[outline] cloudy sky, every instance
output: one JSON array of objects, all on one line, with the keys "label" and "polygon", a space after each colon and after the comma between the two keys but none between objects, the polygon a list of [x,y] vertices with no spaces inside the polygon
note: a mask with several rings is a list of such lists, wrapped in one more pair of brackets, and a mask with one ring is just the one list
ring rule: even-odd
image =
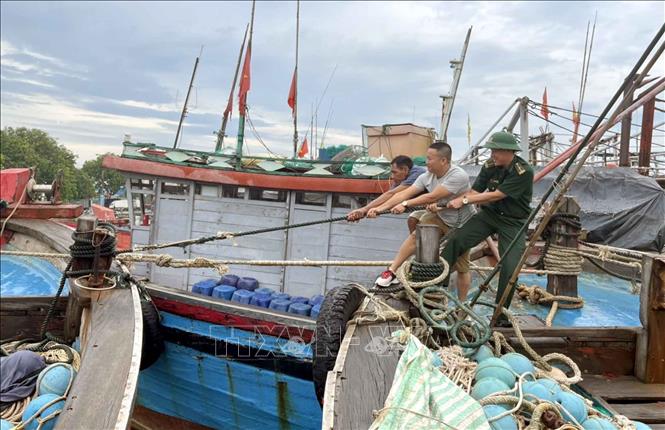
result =
[{"label": "cloudy sky", "polygon": [[[453,76],[448,62],[459,55],[468,26],[474,27],[449,131],[449,140],[459,156],[467,147],[467,116],[471,118],[472,140],[478,139],[515,98],[525,95],[539,102],[547,85],[550,104],[568,108],[577,100],[587,22],[599,13],[583,111],[599,113],[665,20],[663,2],[456,2],[301,2],[299,80],[299,131],[301,136],[308,130],[313,104],[318,103],[319,137],[329,117],[325,145],[361,143],[361,124],[374,125],[405,122],[439,128],[440,95],[447,93]],[[249,2],[1,2],[1,127],[41,127],[77,154],[81,162],[105,151],[120,152],[123,135],[130,134],[133,140],[171,146],[196,55],[203,49],[181,147],[212,151],[231,84],[242,36],[250,15]],[[290,154],[293,129],[287,98],[295,56],[295,2],[257,2],[252,55],[252,85],[248,103],[257,134],[275,153]],[[249,149],[252,154],[265,153],[254,133],[247,129]],[[235,141],[237,104],[227,131],[229,143]],[[531,123],[533,135],[543,123],[536,120]],[[324,97],[323,90],[332,74],[330,85]],[[571,121],[556,118],[566,128]],[[655,71],[664,71],[662,59]]]}]

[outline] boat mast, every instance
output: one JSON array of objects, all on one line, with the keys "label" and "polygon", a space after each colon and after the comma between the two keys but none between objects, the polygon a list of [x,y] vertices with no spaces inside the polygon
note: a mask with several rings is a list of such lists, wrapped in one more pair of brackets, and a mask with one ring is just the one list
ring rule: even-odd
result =
[{"label": "boat mast", "polygon": [[199,56],[197,56],[194,65],[193,72],[191,77],[189,86],[184,103],[179,122],[174,143],[173,148],[174,150],[177,147],[182,127],[184,119],[187,113],[187,107],[193,84],[198,65],[202,51],[203,47],[201,49]]},{"label": "boat mast", "polygon": [[454,68],[454,75],[449,94],[445,96],[440,96],[442,99],[442,113],[439,139],[446,141],[447,139],[447,134],[450,118],[456,95],[457,90],[459,83],[470,38],[472,27],[470,27],[467,33],[466,37],[459,60],[451,60],[450,63],[452,68]]},{"label": "boat mast", "polygon": [[249,84],[249,76],[245,77],[245,73],[250,71],[244,69],[249,67],[249,62],[251,59],[251,50],[253,31],[253,26],[255,11],[255,0],[253,0],[252,7],[249,31],[249,37],[246,54],[245,55],[245,63],[243,66],[243,76],[240,83],[239,92],[240,99],[239,110],[239,125],[238,129],[236,153],[237,164],[237,168],[241,167],[242,147],[243,147],[245,123],[246,107],[245,101],[242,97],[246,97],[246,93],[249,89],[248,87],[244,94],[242,93],[243,83],[247,80],[247,84]]},{"label": "boat mast", "polygon": [[294,80],[295,90],[294,95],[293,118],[294,129],[293,140],[293,158],[296,158],[298,150],[298,141],[297,118],[297,106],[298,108],[297,97],[298,92],[297,90],[298,68],[298,61],[299,39],[299,0],[297,2],[296,27],[296,44],[295,59]]},{"label": "boat mast", "polygon": [[233,98],[234,89],[236,84],[239,71],[248,31],[250,25],[248,24],[245,31],[239,54],[236,68],[228,101],[227,106],[224,112],[221,128],[217,136],[217,142],[215,152],[220,152],[223,146],[223,141],[225,136],[225,132],[228,120],[230,116],[232,108]]}]

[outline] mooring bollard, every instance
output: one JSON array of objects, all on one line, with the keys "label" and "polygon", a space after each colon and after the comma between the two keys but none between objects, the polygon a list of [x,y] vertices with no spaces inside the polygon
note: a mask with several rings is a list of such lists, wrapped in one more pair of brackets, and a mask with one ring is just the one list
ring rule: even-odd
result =
[{"label": "mooring bollard", "polygon": [[431,224],[418,224],[416,227],[416,246],[415,261],[419,263],[432,264],[439,262],[439,244],[441,236],[441,231],[438,226]]}]

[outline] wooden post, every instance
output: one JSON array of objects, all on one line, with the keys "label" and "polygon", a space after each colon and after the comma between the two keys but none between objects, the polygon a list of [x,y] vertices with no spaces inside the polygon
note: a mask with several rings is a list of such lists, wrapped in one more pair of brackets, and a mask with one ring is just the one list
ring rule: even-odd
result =
[{"label": "wooden post", "polygon": [[649,175],[653,130],[655,107],[655,97],[644,103],[643,108],[639,153],[639,165],[638,172],[645,176]]},{"label": "wooden post", "polygon": [[[619,162],[619,166],[624,167],[630,167],[631,164],[630,159],[630,142],[631,132],[632,114],[628,114],[621,122],[621,134],[620,141]],[[633,101],[633,92],[624,92],[624,106],[627,107],[631,105]]]},{"label": "wooden post", "polygon": [[[71,271],[91,270],[92,274],[85,276],[77,276],[69,279],[70,290],[74,298],[77,299],[81,306],[86,307],[90,305],[90,293],[91,289],[100,289],[100,292],[108,288],[105,282],[105,274],[102,272],[109,269],[113,260],[113,256],[107,256],[95,255],[88,257],[77,257],[72,259]],[[110,233],[105,230],[97,229],[97,219],[93,214],[85,213],[77,219],[77,226],[76,233],[79,238],[90,240],[94,243],[103,239],[98,236]],[[97,299],[99,294],[94,294]]]},{"label": "wooden post", "polygon": [[640,294],[640,318],[643,328],[642,332],[638,335],[635,358],[635,376],[645,383],[665,383],[665,336],[662,335],[665,331],[665,257],[659,256],[644,256],[642,263],[642,286]]},{"label": "wooden post", "polygon": [[431,224],[418,224],[416,227],[416,246],[415,261],[420,263],[431,264],[437,263],[439,260],[439,244],[441,235],[441,231],[438,226]]},{"label": "wooden post", "polygon": [[[578,236],[580,229],[567,224],[560,220],[551,220],[553,234],[548,239],[549,243],[569,248],[577,249],[578,245]],[[578,297],[577,280],[577,275],[548,275],[547,291],[552,294]],[[560,214],[579,215],[580,207],[572,197],[566,196],[555,213]]]}]

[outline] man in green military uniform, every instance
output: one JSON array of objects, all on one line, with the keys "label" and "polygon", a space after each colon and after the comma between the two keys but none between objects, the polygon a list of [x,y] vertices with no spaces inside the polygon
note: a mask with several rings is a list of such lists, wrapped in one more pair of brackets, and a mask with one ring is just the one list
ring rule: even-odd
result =
[{"label": "man in green military uniform", "polygon": [[[526,221],[531,211],[530,204],[532,196],[534,174],[532,168],[527,161],[516,155],[520,148],[513,134],[504,131],[493,134],[484,147],[491,149],[491,158],[484,164],[469,193],[450,201],[447,206],[456,209],[469,204],[478,204],[482,209],[454,233],[442,252],[442,256],[448,263],[451,268],[459,256],[492,234],[497,233],[499,241],[499,253],[501,257],[501,265],[496,302],[498,303],[504,292],[525,248],[525,234],[523,233],[509,253],[505,255],[506,250]],[[512,293],[504,305],[508,309],[512,298]],[[499,319],[500,324],[506,322]]]}]

